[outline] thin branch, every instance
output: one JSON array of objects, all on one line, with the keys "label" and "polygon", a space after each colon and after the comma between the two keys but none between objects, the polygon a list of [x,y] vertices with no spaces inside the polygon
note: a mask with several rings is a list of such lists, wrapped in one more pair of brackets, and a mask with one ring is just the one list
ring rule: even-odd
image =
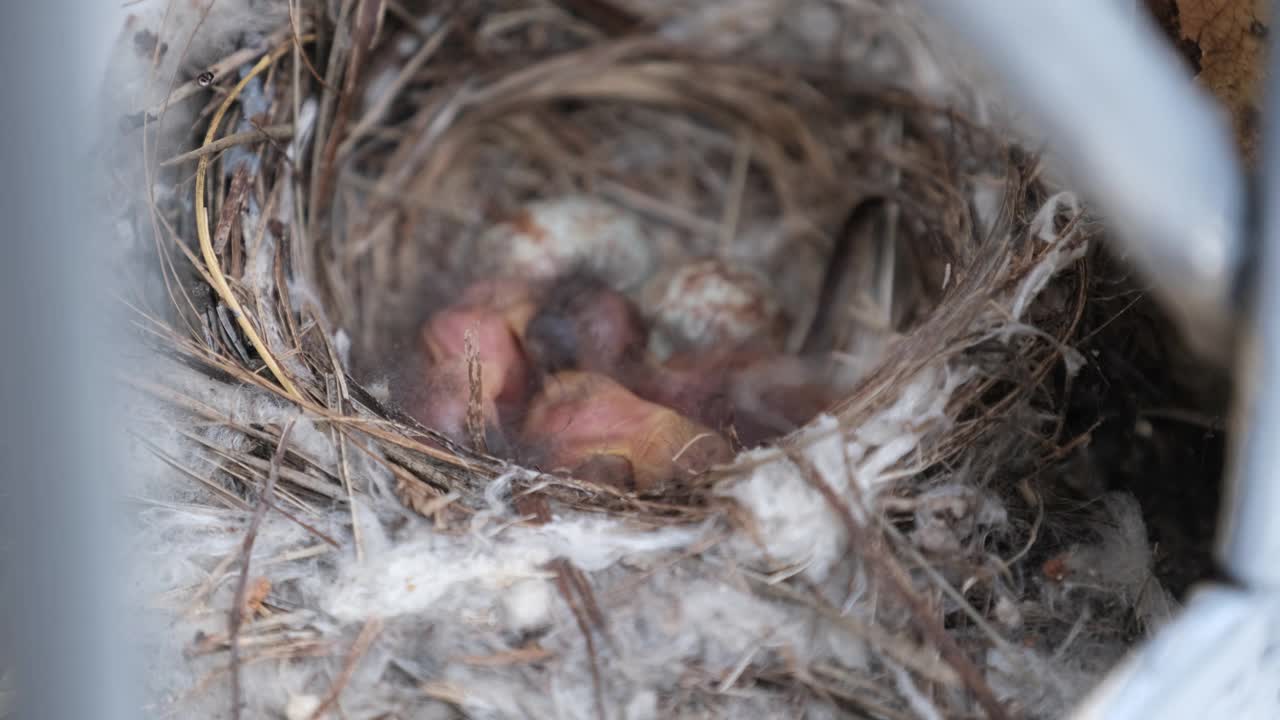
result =
[{"label": "thin branch", "polygon": [[274,453],[268,475],[242,544],[242,562],[232,607],[230,611],[228,631],[231,675],[232,714],[233,720],[240,720],[242,708],[240,641],[239,635],[242,624],[250,570],[252,549],[262,522],[272,502],[272,496],[293,424],[292,420],[284,428]]},{"label": "thin branch", "polygon": [[310,716],[310,720],[320,720],[329,709],[335,705],[342,691],[348,684],[360,659],[365,655],[380,632],[382,627],[381,621],[375,617],[367,621],[354,641],[341,670],[323,701],[317,707]]},{"label": "thin branch", "polygon": [[290,139],[293,135],[295,130],[292,124],[279,124],[231,134],[195,149],[173,157],[160,163],[160,167],[167,167],[208,156],[239,145],[247,144],[260,140],[265,141]]}]

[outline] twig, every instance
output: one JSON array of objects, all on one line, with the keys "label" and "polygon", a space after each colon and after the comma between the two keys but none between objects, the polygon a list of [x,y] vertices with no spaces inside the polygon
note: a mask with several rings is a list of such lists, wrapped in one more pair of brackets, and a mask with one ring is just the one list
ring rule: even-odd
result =
[{"label": "twig", "polygon": [[341,143],[338,150],[338,157],[346,157],[363,137],[370,132],[387,113],[393,103],[418,72],[440,48],[452,32],[452,23],[446,20],[405,64],[390,85],[351,129]]},{"label": "twig", "polygon": [[211,480],[201,475],[192,469],[187,467],[164,451],[157,445],[146,438],[130,431],[131,435],[159,459],[167,465],[201,484],[222,502],[230,508],[246,511],[250,508],[243,500]]},{"label": "twig", "polygon": [[290,139],[293,135],[295,130],[292,124],[279,124],[231,134],[192,150],[173,157],[160,163],[160,167],[168,167],[214,154],[235,146],[251,143],[260,140],[266,141]]},{"label": "twig", "polygon": [[250,571],[252,549],[262,522],[269,507],[293,423],[285,426],[273,455],[268,475],[242,544],[242,562],[232,607],[230,611],[228,637],[230,656],[232,708],[232,720],[239,720],[241,716],[242,691],[241,684],[240,643],[239,633],[241,628]]},{"label": "twig", "polygon": [[310,720],[319,720],[337,701],[342,691],[349,682],[360,659],[365,655],[380,632],[382,627],[382,621],[376,617],[367,621],[354,641],[345,661],[344,665],[325,698],[310,716]]},{"label": "twig", "polygon": [[[220,254],[224,253],[231,238],[233,231],[240,228],[240,215],[246,204],[249,181],[249,169],[247,165],[241,163],[234,172],[229,189],[220,209],[218,221],[214,229],[214,238],[213,242],[215,253]],[[232,275],[237,274],[236,264],[233,260]]]},{"label": "twig", "polygon": [[483,386],[481,362],[479,356],[475,331],[468,329],[464,332],[464,351],[468,377],[469,393],[466,417],[466,427],[473,446],[480,452],[488,452],[485,440],[485,423],[483,403]]},{"label": "twig", "polygon": [[[347,432],[337,424],[330,424],[331,432],[338,449],[339,461],[338,468],[340,481],[347,495],[349,512],[352,525],[352,532],[357,562],[364,562],[363,535],[357,512],[354,487],[350,475],[347,445]],[[341,415],[345,415],[350,401],[350,394],[343,369],[331,339],[332,335],[321,317],[317,320],[322,324],[322,336],[331,365],[336,384],[335,410]]]},{"label": "twig", "polygon": [[337,86],[342,70],[342,66],[351,43],[350,15],[356,4],[355,0],[343,0],[334,32],[330,38],[329,55],[319,106],[316,116],[312,139],[311,172],[307,194],[313,201],[307,205],[306,233],[314,238],[317,234],[317,224],[321,211],[314,199],[320,197],[321,180],[319,170],[322,165],[330,131],[330,123],[334,121],[335,106],[341,93]]},{"label": "twig", "polygon": [[[336,175],[337,150],[349,120],[351,104],[358,93],[357,84],[365,56],[369,52],[379,13],[377,9],[370,10],[376,3],[372,0],[366,0],[354,3],[348,0],[343,9],[344,18],[351,7],[356,7],[356,15],[349,32],[345,67],[342,86],[336,96],[336,106],[330,119],[332,124],[328,129],[327,137],[322,138],[318,131],[315,138],[318,155],[314,156],[313,176],[310,195],[313,226],[318,214],[328,210]],[[332,82],[335,66],[331,64],[326,80]],[[334,58],[340,57],[334,47]],[[331,95],[326,91],[325,100]]]},{"label": "twig", "polygon": [[[295,5],[298,0],[289,0],[288,7],[290,30],[290,39],[293,44],[295,52],[295,57],[301,60],[301,64],[305,66],[315,81],[326,90],[330,89],[315,67],[306,53],[302,51],[302,35]],[[294,84],[296,88],[299,84],[297,76],[295,75]]]},{"label": "twig", "polygon": [[581,591],[581,579],[575,577],[577,570],[566,558],[558,558],[549,563],[549,568],[555,572],[555,582],[559,591],[569,606],[585,642],[589,663],[598,718],[607,720],[603,689],[603,681],[600,671],[598,654],[596,648],[591,625],[594,620],[591,616],[590,608],[582,607],[588,601],[586,597],[581,598],[581,603],[574,600],[574,589]]}]

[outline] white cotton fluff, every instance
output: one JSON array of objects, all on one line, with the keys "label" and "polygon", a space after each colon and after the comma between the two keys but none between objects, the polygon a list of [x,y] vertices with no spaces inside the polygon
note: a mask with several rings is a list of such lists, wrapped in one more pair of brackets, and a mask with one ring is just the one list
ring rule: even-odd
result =
[{"label": "white cotton fluff", "polygon": [[[813,420],[797,438],[796,446],[821,479],[861,522],[887,480],[887,471],[915,451],[924,437],[946,425],[945,407],[952,394],[968,377],[968,373],[937,369],[924,371],[903,389],[897,400],[851,433],[852,441],[844,441],[838,419],[826,415]],[[775,569],[804,565],[804,576],[816,582],[824,581],[844,553],[848,537],[842,520],[823,496],[786,457],[771,449],[745,454],[746,461],[763,463],[722,491],[750,511],[754,521],[753,534],[734,538],[735,553],[755,564]]]},{"label": "white cotton fluff", "polygon": [[[750,534],[734,538],[734,553],[755,565],[773,569],[805,565],[805,575],[817,581],[822,580],[843,552],[847,536],[838,516],[819,490],[812,487],[789,460],[772,450],[760,450],[744,454],[742,459],[749,463],[762,462],[748,475],[722,491],[750,512],[753,526]],[[842,442],[835,418],[824,416],[815,420],[802,436],[813,444],[804,452],[804,457],[827,468],[844,469]],[[848,497],[844,472],[826,472],[821,477],[839,497]]]},{"label": "white cotton fluff", "polygon": [[1133,605],[1136,616],[1148,630],[1158,627],[1171,618],[1178,605],[1154,575],[1154,559],[1141,507],[1133,496],[1126,493],[1110,493],[1104,497],[1093,526],[1101,538],[1095,543],[1075,547],[1067,553],[1068,586],[1075,584],[1103,589],[1116,594],[1126,603]]},{"label": "white cotton fluff", "polygon": [[602,571],[625,557],[665,552],[686,546],[698,533],[682,529],[647,532],[628,531],[621,522],[593,517],[575,517],[536,527],[509,526],[488,539],[477,533],[452,537],[425,529],[374,555],[370,554],[363,564],[347,566],[332,589],[325,610],[341,620],[352,621],[369,616],[432,615],[466,607],[473,612],[487,614],[498,608],[491,602],[516,586],[523,586],[529,603],[505,611],[520,618],[520,625],[540,624],[535,592],[528,586],[553,577],[545,567],[552,560],[564,556],[585,572]]},{"label": "white cotton fluff", "polygon": [[1088,244],[1079,240],[1079,228],[1064,235],[1060,234],[1056,225],[1059,215],[1065,210],[1073,218],[1080,218],[1082,211],[1079,201],[1073,193],[1063,191],[1051,196],[1037,212],[1030,224],[1029,231],[1032,237],[1051,246],[1051,250],[1037,266],[1021,281],[1011,300],[1009,314],[1016,320],[1021,319],[1032,301],[1042,292],[1050,279],[1060,271],[1084,256],[1088,249]]}]

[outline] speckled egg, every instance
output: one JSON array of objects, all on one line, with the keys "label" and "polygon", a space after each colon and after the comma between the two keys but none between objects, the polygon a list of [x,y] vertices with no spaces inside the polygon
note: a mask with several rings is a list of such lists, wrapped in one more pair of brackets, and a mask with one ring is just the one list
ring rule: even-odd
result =
[{"label": "speckled egg", "polygon": [[504,221],[490,228],[478,238],[473,255],[481,271],[522,277],[533,280],[549,279],[570,270],[581,268],[594,272],[616,289],[626,291],[638,288],[652,275],[657,263],[657,252],[639,217],[626,209],[592,197],[575,195],[531,203]]},{"label": "speckled egg", "polygon": [[641,308],[654,324],[649,341],[649,350],[663,359],[673,352],[732,347],[753,343],[764,349],[779,349],[783,343],[787,326],[785,316],[766,279],[754,270],[714,259],[686,263],[655,276],[645,287],[641,297]]}]

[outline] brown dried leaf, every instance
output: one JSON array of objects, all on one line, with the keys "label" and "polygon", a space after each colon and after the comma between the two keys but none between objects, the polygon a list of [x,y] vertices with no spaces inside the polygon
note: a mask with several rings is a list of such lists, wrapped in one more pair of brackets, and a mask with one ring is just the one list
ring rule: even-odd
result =
[{"label": "brown dried leaf", "polygon": [[245,596],[244,616],[249,617],[253,617],[259,613],[262,609],[266,599],[270,593],[272,586],[271,582],[266,576],[259,576],[252,581]]},{"label": "brown dried leaf", "polygon": [[1264,85],[1269,13],[1267,0],[1148,0],[1152,8],[1165,5],[1166,24],[1176,24],[1178,36],[1173,38],[1186,48],[1198,51],[1199,80],[1214,94],[1230,113],[1237,140],[1245,157],[1252,162],[1259,148],[1259,118]]}]

